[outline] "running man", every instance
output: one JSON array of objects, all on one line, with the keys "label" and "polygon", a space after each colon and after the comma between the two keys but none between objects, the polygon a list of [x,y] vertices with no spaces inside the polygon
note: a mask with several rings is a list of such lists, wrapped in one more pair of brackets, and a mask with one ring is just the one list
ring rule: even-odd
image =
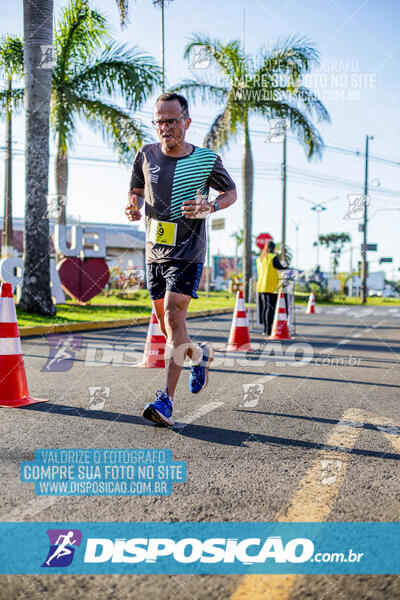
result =
[{"label": "running man", "polygon": [[[191,299],[196,298],[206,254],[206,217],[233,204],[237,198],[235,185],[223,165],[220,157],[210,149],[198,147],[185,141],[185,135],[191,123],[187,99],[175,93],[164,93],[156,100],[153,125],[161,143],[144,145],[138,152],[134,160],[127,206],[125,212],[130,221],[138,221],[141,217],[140,209],[145,205],[146,257],[147,284],[154,311],[166,340],[166,389],[157,391],[155,400],[144,407],[143,417],[165,426],[172,426],[173,399],[185,356],[190,360],[189,390],[193,393],[200,393],[208,384],[208,370],[214,354],[212,344],[205,342],[197,345],[190,340],[186,328],[186,314]],[[208,200],[209,188],[216,190],[219,194],[213,203]]]},{"label": "running man", "polygon": [[57,548],[53,554],[46,562],[47,565],[50,566],[50,562],[56,557],[60,558],[63,556],[71,554],[71,550],[66,546],[70,545],[74,545],[77,541],[73,539],[73,531],[69,531],[67,535],[60,535],[56,542]]}]

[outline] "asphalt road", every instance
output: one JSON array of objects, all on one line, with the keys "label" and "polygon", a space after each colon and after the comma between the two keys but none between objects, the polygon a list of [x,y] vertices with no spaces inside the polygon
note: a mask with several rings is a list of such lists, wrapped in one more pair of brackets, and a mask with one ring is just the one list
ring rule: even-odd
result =
[{"label": "asphalt road", "polygon": [[[368,307],[317,307],[318,313],[312,316],[296,310],[297,336],[293,342],[266,344],[258,333],[250,334],[257,350],[252,356],[218,353],[207,390],[195,397],[187,389],[188,370],[184,370],[177,389],[174,416],[179,425],[171,430],[158,428],[140,418],[142,407],[164,383],[162,369],[137,369],[131,367],[142,349],[148,328],[139,327],[80,334],[69,340],[70,358],[63,363],[64,372],[46,370],[50,349],[47,337],[27,339],[22,343],[31,395],[50,400],[26,409],[2,409],[0,425],[0,471],[1,491],[0,520],[7,521],[400,521],[400,405],[399,400],[400,308]],[[162,599],[226,599],[305,600],[400,599],[400,576],[301,576],[289,578],[278,576],[112,576],[4,575],[0,577],[1,599]],[[172,448],[174,459],[187,461],[188,482],[175,485],[171,497],[92,498],[88,497],[35,497],[32,484],[20,483],[19,468],[22,460],[32,460],[36,448],[70,448]],[[188,321],[191,336],[200,340],[209,340],[222,349],[227,340],[231,321],[230,314]],[[92,388],[100,387],[96,411]]]}]

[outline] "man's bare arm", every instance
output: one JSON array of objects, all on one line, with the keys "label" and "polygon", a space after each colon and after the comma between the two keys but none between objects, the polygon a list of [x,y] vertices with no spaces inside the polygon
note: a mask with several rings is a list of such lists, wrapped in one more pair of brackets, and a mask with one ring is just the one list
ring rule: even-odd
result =
[{"label": "man's bare arm", "polygon": [[219,210],[224,209],[228,207],[234,203],[237,199],[237,193],[236,188],[234,188],[230,190],[225,192],[220,192],[218,196],[214,201],[218,202],[219,208]]}]

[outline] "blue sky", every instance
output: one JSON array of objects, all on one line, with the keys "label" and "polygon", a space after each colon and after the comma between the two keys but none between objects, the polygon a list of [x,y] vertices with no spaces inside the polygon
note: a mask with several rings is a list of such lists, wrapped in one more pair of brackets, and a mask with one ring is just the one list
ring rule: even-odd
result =
[{"label": "blue sky", "polygon": [[[306,36],[321,50],[321,70],[311,78],[310,85],[323,101],[331,116],[331,124],[321,126],[320,130],[326,143],[331,146],[364,151],[366,133],[375,136],[370,145],[371,154],[400,160],[398,99],[400,95],[400,46],[398,28],[400,8],[396,0],[253,0],[249,2],[238,0],[175,0],[166,7],[166,67],[168,84],[172,85],[192,76],[193,70],[183,58],[183,49],[192,34],[197,31],[222,40],[242,39],[244,6],[246,10],[245,25],[245,49],[256,59],[261,47],[273,44],[281,37],[296,35]],[[321,233],[348,231],[352,237],[354,265],[359,258],[361,235],[358,231],[359,220],[344,220],[348,207],[347,194],[358,192],[357,188],[347,184],[346,179],[359,185],[359,192],[363,189],[364,163],[361,157],[326,150],[321,161],[307,161],[303,150],[296,140],[288,143],[287,240],[292,249],[296,249],[295,223],[299,224],[299,267],[308,268],[315,264],[316,217],[309,204],[298,198],[302,196],[314,202],[323,202],[334,197],[321,217]],[[114,222],[125,222],[123,211],[129,179],[129,168],[110,163],[100,164],[78,161],[71,159],[68,197],[69,211],[83,220]],[[279,172],[282,150],[280,143],[265,143],[269,125],[259,117],[250,122],[255,167],[254,212],[254,233],[269,232],[279,242],[281,227],[281,184]],[[371,270],[377,270],[379,256],[394,256],[396,270],[400,266],[398,237],[400,211],[386,209],[400,208],[399,168],[370,160],[370,180],[375,182],[371,187],[369,241],[378,243],[378,253],[369,253]],[[149,0],[131,1],[129,25],[121,31],[115,3],[111,0],[98,0],[92,5],[108,15],[116,39],[138,47],[160,60],[160,10]],[[223,161],[237,183],[239,202],[222,214],[226,219],[226,230],[213,233],[211,240],[212,253],[219,251],[234,254],[234,243],[230,234],[242,226],[241,162],[242,148],[240,134],[238,140],[222,153]],[[116,158],[99,135],[94,134],[81,123],[72,155],[110,159]],[[199,103],[191,107],[193,123],[187,139],[200,146],[210,123],[218,112],[218,106]],[[22,35],[22,0],[17,0],[2,7],[1,30]],[[24,216],[24,173],[22,157],[14,163],[14,215]],[[23,117],[15,118],[14,133],[18,148],[23,149],[24,126]],[[144,107],[139,116],[149,122],[154,97]],[[398,196],[384,195],[376,190],[376,178],[380,179],[381,189],[398,190]],[[329,269],[329,252],[321,249],[321,267]],[[350,256],[348,252],[343,255],[341,267],[348,270]],[[0,145],[4,145],[4,121],[0,121]],[[55,0],[55,15],[67,2]],[[54,192],[53,162],[51,168],[50,192]],[[0,190],[4,185],[4,169],[0,168]],[[342,87],[335,87],[334,79],[341,81]],[[197,69],[198,78],[204,74]],[[316,176],[323,177],[318,184]]]}]

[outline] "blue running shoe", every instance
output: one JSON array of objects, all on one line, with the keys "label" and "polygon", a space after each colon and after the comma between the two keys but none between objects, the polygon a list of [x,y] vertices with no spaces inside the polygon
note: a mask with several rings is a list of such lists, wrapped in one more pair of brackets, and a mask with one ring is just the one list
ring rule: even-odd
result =
[{"label": "blue running shoe", "polygon": [[166,426],[173,426],[174,422],[172,418],[173,406],[171,399],[168,393],[168,387],[166,391],[158,390],[156,393],[156,397],[154,402],[146,404],[143,411],[142,416],[147,419],[152,421],[159,425]]},{"label": "blue running shoe", "polygon": [[201,359],[195,363],[191,361],[190,366],[189,389],[192,393],[196,394],[203,390],[208,385],[208,371],[211,363],[214,357],[214,351],[213,347],[210,343],[204,342],[199,345],[203,352],[203,355]]}]

